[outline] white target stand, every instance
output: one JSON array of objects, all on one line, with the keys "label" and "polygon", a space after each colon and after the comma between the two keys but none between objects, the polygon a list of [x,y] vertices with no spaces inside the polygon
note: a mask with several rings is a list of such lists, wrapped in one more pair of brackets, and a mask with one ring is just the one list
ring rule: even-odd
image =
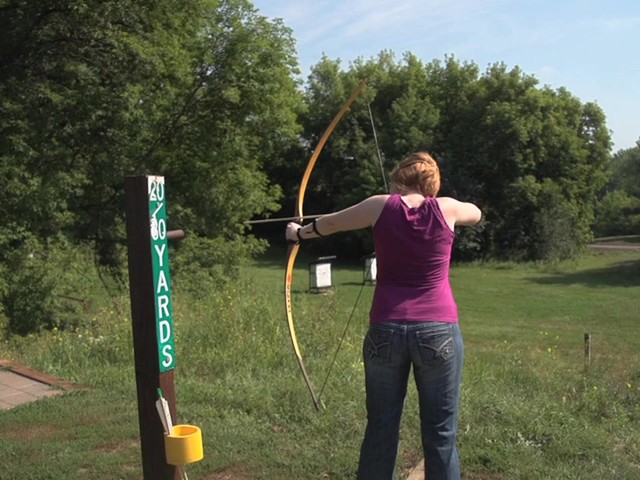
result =
[{"label": "white target stand", "polygon": [[332,272],[332,262],[337,256],[326,256],[324,257],[319,257],[316,261],[309,263],[309,289],[310,293],[323,294],[329,293],[333,291]]},{"label": "white target stand", "polygon": [[375,253],[371,254],[366,256],[365,255],[364,260],[363,281],[365,285],[376,285],[377,265]]}]

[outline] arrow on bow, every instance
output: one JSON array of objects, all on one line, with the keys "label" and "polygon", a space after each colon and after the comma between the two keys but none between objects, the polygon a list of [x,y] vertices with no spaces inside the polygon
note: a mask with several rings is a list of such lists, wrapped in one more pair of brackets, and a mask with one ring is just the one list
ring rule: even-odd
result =
[{"label": "arrow on bow", "polygon": [[302,217],[297,216],[291,217],[281,217],[251,220],[243,222],[245,224],[255,224],[274,223],[288,221],[300,221],[304,218],[305,219],[311,219],[318,218],[327,214],[314,214],[312,215],[305,215]]},{"label": "arrow on bow", "polygon": [[[323,407],[320,398],[316,393],[305,366],[298,343],[293,319],[292,302],[292,292],[293,270],[299,247],[299,242],[289,246],[287,254],[285,274],[285,306],[288,325],[291,339],[297,360],[315,407],[319,412]],[[337,125],[366,86],[366,81],[363,80],[353,92],[334,117],[320,139],[308,163],[301,182],[294,213],[294,218],[303,218],[303,203],[306,190],[311,173],[324,146]]]}]

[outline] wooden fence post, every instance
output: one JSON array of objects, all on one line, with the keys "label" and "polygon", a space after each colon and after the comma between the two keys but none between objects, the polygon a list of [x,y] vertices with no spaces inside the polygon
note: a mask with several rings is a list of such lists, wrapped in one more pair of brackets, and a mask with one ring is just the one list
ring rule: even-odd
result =
[{"label": "wooden fence post", "polygon": [[590,365],[592,357],[592,337],[590,333],[585,333],[584,336],[584,353],[585,361],[586,365]]}]

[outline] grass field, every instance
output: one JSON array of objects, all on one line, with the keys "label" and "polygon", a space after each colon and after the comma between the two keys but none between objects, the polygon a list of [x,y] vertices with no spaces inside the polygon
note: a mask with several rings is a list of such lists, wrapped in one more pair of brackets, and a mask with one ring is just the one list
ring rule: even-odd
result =
[{"label": "grass field", "polygon": [[[465,479],[640,479],[640,251],[595,253],[575,262],[551,266],[489,263],[453,266],[452,281],[459,305],[466,350],[459,441]],[[183,292],[177,280],[174,292],[177,362],[175,374],[179,420],[202,427],[206,459],[187,468],[190,478],[213,480],[353,479],[364,422],[361,347],[373,287],[365,287],[322,395],[327,410],[316,413],[296,364],[287,330],[282,292],[283,258],[276,254],[242,270],[242,280],[232,287],[196,298]],[[50,332],[0,342],[0,356],[89,387],[86,391],[63,395],[0,412],[0,480],[47,479],[140,479],[141,473],[128,298],[126,292],[116,302],[97,304],[78,332]],[[361,267],[334,264],[334,294],[309,295],[307,265],[302,258],[295,273],[294,312],[300,345],[312,380],[320,390],[362,282]],[[421,458],[415,390],[410,388],[403,425],[399,472],[402,477]],[[592,334],[592,359],[589,366],[584,361],[584,333]]]}]

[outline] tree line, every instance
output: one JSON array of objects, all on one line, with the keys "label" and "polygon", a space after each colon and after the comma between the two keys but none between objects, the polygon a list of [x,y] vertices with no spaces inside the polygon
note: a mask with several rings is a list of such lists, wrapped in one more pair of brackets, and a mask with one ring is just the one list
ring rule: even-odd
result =
[{"label": "tree line", "polygon": [[[462,259],[558,260],[578,255],[595,234],[632,233],[638,228],[640,205],[638,147],[613,155],[604,112],[595,103],[583,103],[566,89],[538,85],[537,78],[498,62],[481,71],[474,62],[461,62],[452,56],[426,61],[408,53],[397,60],[393,52],[383,51],[375,58],[357,60],[344,69],[339,61],[322,57],[305,81],[301,80],[292,32],[281,20],[268,20],[246,0],[151,1],[5,0],[0,6],[0,292],[5,317],[19,333],[72,321],[74,311],[64,313],[59,300],[78,288],[78,277],[64,282],[52,274],[56,265],[81,264],[89,259],[112,278],[119,279],[125,262],[124,179],[127,175],[158,174],[166,177],[170,228],[183,228],[190,234],[171,257],[177,278],[189,276],[211,286],[232,279],[240,264],[266,249],[267,242],[242,222],[251,218],[290,214],[307,159],[334,114],[360,81],[367,78],[368,86],[328,141],[310,183],[304,212],[321,213],[339,209],[385,188],[377,152],[386,171],[411,150],[430,150],[440,162],[444,180],[442,193],[478,203],[486,214],[483,225],[458,237],[456,257]],[[341,250],[355,256],[371,249],[367,235],[355,234],[340,238]]]}]

